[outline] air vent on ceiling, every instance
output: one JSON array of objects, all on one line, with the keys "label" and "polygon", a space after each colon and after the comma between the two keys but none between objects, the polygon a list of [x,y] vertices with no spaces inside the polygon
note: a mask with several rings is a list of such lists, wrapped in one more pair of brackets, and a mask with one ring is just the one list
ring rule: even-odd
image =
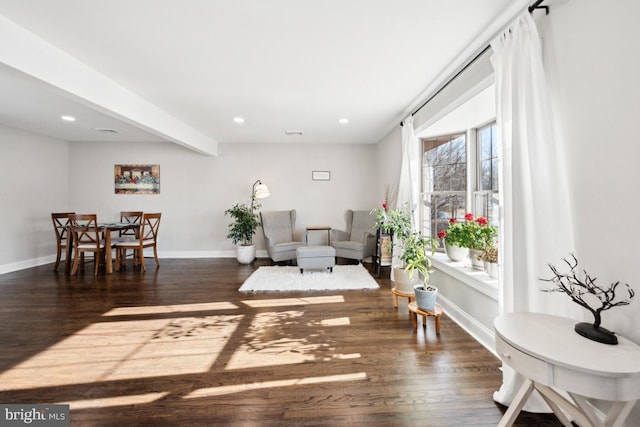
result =
[{"label": "air vent on ceiling", "polygon": [[302,136],[304,132],[300,131],[288,130],[290,131],[285,131],[285,134],[288,136]]},{"label": "air vent on ceiling", "polygon": [[100,132],[110,133],[119,134],[120,132],[114,129],[108,128],[96,128],[93,130]]}]

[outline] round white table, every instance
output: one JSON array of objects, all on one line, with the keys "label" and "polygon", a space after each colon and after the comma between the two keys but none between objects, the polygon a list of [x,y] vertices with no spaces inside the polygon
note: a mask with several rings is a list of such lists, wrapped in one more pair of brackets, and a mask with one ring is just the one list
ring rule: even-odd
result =
[{"label": "round white table", "polygon": [[[494,325],[496,336],[496,349],[502,361],[524,377],[525,381],[498,426],[511,426],[533,390],[537,390],[563,424],[570,427],[572,419],[581,426],[621,426],[640,395],[640,346],[620,336],[618,345],[609,345],[596,342],[578,335],[574,330],[575,320],[541,313],[507,313],[496,318]],[[612,402],[611,408],[602,420],[587,399],[600,399]],[[567,399],[556,391],[566,391],[573,401]]]}]

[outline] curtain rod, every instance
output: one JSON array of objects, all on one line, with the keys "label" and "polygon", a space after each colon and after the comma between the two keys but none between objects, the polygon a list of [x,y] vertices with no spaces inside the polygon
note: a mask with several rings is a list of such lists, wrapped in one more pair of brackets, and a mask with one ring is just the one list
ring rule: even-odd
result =
[{"label": "curtain rod", "polygon": [[[469,67],[477,60],[486,52],[491,48],[490,44],[483,49],[467,63],[457,72],[441,87],[432,95],[416,109],[411,113],[411,117],[415,115],[443,90],[452,82],[463,72]],[[549,6],[541,5],[545,0],[538,0],[528,7],[529,13],[533,13],[534,10],[540,9],[544,9],[547,16],[549,13]],[[403,126],[403,122],[401,120],[400,126]]]}]

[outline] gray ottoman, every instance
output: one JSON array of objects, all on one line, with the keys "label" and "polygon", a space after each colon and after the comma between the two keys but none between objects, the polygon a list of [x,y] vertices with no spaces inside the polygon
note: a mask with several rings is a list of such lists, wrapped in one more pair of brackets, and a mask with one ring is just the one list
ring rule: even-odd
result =
[{"label": "gray ottoman", "polygon": [[296,249],[296,254],[297,264],[302,275],[304,269],[321,269],[328,268],[331,273],[335,263],[336,252],[334,247],[328,246],[301,246]]}]

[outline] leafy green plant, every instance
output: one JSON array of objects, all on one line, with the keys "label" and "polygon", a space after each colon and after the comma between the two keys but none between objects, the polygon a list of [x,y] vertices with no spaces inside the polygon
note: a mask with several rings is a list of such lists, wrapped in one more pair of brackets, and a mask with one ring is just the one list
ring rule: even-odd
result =
[{"label": "leafy green plant", "polygon": [[244,246],[251,245],[253,236],[258,228],[261,224],[255,212],[261,205],[253,203],[240,203],[233,205],[233,207],[225,211],[225,215],[229,215],[234,220],[229,226],[229,231],[227,237],[232,240],[233,244],[241,243]]},{"label": "leafy green plant", "polygon": [[498,233],[497,227],[489,225],[487,219],[481,216],[476,218],[470,213],[465,214],[465,222],[459,222],[454,218],[450,218],[448,229],[437,234],[439,238],[444,238],[448,244],[466,248],[483,250],[488,246],[493,246],[494,240]]},{"label": "leafy green plant", "polygon": [[392,232],[395,238],[403,240],[411,234],[412,230],[410,214],[406,206],[400,209],[387,209],[387,205],[383,204],[383,207],[372,210],[371,212],[375,217],[374,229],[379,229]]},{"label": "leafy green plant", "polygon": [[428,283],[431,271],[431,261],[426,252],[430,249],[432,256],[438,244],[437,239],[424,236],[420,233],[416,232],[411,234],[403,240],[403,245],[404,251],[400,259],[403,261],[405,270],[408,272],[410,280],[413,280],[413,275],[416,270],[423,276],[425,285]]}]

